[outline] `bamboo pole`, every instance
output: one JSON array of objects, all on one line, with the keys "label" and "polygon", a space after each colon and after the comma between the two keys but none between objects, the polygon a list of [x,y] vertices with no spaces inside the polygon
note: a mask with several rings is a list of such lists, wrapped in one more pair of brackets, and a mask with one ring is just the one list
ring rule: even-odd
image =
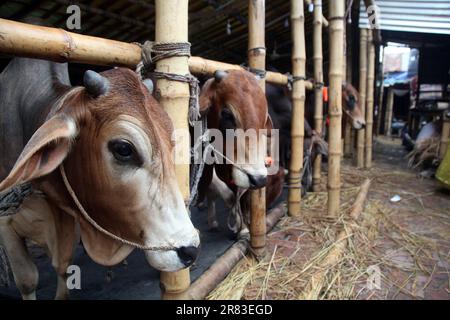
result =
[{"label": "bamboo pole", "polygon": [[442,132],[440,144],[439,153],[439,158],[442,160],[445,156],[449,144],[450,138],[450,117],[448,117],[444,116],[443,121]]},{"label": "bamboo pole", "polygon": [[372,165],[372,153],[373,131],[373,117],[374,95],[375,94],[374,89],[375,67],[375,49],[372,35],[373,34],[369,33],[368,40],[368,68],[367,83],[366,112],[366,117],[365,140],[365,168],[370,168]]},{"label": "bamboo pole", "polygon": [[[15,56],[43,59],[59,62],[68,62],[107,66],[121,66],[135,68],[141,59],[141,48],[136,44],[89,36],[70,32],[60,29],[33,25],[0,18],[0,53]],[[243,70],[242,66],[192,56],[189,60],[189,69],[194,74],[213,75],[216,70]],[[279,85],[286,85],[290,82],[288,76],[277,72],[267,72],[265,81]],[[314,90],[312,81],[305,81],[307,90]]]},{"label": "bamboo pole", "polygon": [[[299,299],[306,300],[317,300],[322,290],[328,270],[333,267],[338,263],[341,256],[345,251],[347,243],[347,239],[351,236],[354,223],[348,225],[348,227],[340,232],[336,238],[334,245],[322,262],[321,262],[317,272],[313,274],[307,285],[304,293],[300,295]],[[370,185],[370,180],[366,179],[360,188],[360,190],[353,206],[350,216],[353,222],[357,221],[362,211],[368,192]]]},{"label": "bamboo pole", "polygon": [[385,128],[384,126],[385,131],[384,131],[386,136],[390,137],[391,135],[391,127],[393,110],[394,102],[394,92],[393,87],[389,87],[388,92],[386,109],[385,120]]},{"label": "bamboo pole", "polygon": [[[321,14],[321,16],[319,17],[321,21],[321,25],[326,28],[328,28],[329,24],[328,20]],[[313,3],[314,5],[314,10],[316,5],[314,0],[305,0],[305,2],[308,6],[309,5]]]},{"label": "bamboo pole", "polygon": [[[155,0],[155,12],[156,16],[155,27],[155,38],[156,42],[188,42],[188,0]],[[188,84],[164,79],[160,79],[157,84],[158,90],[159,101],[168,114],[172,121],[174,128],[189,131],[188,118],[188,113],[190,93]],[[190,284],[190,280],[189,267],[178,272],[167,273],[162,271],[160,277],[163,299],[176,299],[183,298],[183,294],[188,288]],[[188,57],[170,57],[158,61],[156,65],[156,71],[182,75],[189,74]],[[179,187],[185,201],[189,198],[189,163],[184,164],[175,164],[175,170]],[[185,159],[189,159],[190,149],[190,142],[185,139],[181,139],[176,142],[178,150],[184,151]]]},{"label": "bamboo pole", "polygon": [[[343,134],[342,139],[342,155],[341,160],[345,159],[343,158],[350,155],[350,145],[351,131],[350,126],[349,126],[347,117],[343,113],[343,126],[342,130]],[[343,51],[343,60],[342,67],[343,81],[347,81],[347,57],[348,59],[347,52],[347,28],[345,19],[344,18],[343,38],[343,42],[344,46]]]},{"label": "bamboo pole", "polygon": [[2,19],[0,19],[0,51],[3,53],[18,56],[45,59],[60,62],[70,61],[74,62],[101,65],[109,65],[136,66],[141,59],[141,50],[138,45],[111,40],[83,35],[66,31],[62,29],[39,26]]},{"label": "bamboo pole", "polygon": [[[365,117],[366,103],[367,76],[367,45],[368,29],[362,28],[360,30],[360,61],[359,84],[359,94],[360,96],[359,101],[363,116]],[[357,131],[357,149],[356,166],[361,169],[364,165],[364,156],[365,134],[365,129],[361,129]]]},{"label": "bamboo pole", "polygon": [[[322,33],[323,29],[322,20],[322,0],[314,0],[313,38],[313,52],[314,74],[314,79],[316,83],[314,94],[314,130],[322,137],[323,115],[323,84],[324,80],[323,73],[323,54]],[[322,157],[319,153],[314,162],[313,175],[313,191],[317,192],[320,190],[321,178],[321,169]]]},{"label": "bamboo pole", "polygon": [[[192,284],[186,293],[186,298],[196,300],[204,299],[231,271],[236,265],[245,255],[248,250],[249,242],[244,240],[241,240],[234,244],[220,257]],[[285,209],[283,203],[270,211],[265,219],[267,233],[270,232],[276,224],[285,214]]]},{"label": "bamboo pole", "polygon": [[301,174],[303,166],[304,128],[305,85],[303,78],[306,76],[306,57],[303,0],[291,0],[291,22],[293,47],[292,52],[292,65],[294,77],[299,77],[300,80],[293,82],[292,101],[291,150],[290,168],[289,173],[290,187],[288,195],[288,211],[290,216],[298,216],[300,213],[301,191]]},{"label": "bamboo pole", "polygon": [[[254,69],[265,70],[265,60],[266,56],[265,41],[265,0],[249,0],[248,5],[249,38],[248,43],[248,54],[249,66]],[[266,241],[266,229],[265,220],[266,212],[265,187],[259,189],[250,191],[250,241],[253,253],[258,257],[263,255],[265,251]],[[265,80],[263,77],[259,82],[261,89],[265,92]]]},{"label": "bamboo pole", "polygon": [[383,47],[381,53],[382,57],[382,61],[380,65],[380,69],[379,74],[380,82],[379,94],[378,103],[377,124],[376,130],[375,131],[377,136],[380,135],[382,116],[383,109],[384,95],[384,84],[383,86],[384,80],[384,74],[383,70],[384,66],[384,49]]},{"label": "bamboo pole", "polygon": [[[353,49],[354,47],[352,41],[351,41],[353,34],[352,35],[353,25],[345,20],[346,26],[346,38],[345,42],[346,48],[345,52],[346,54],[346,68],[345,72],[346,76],[345,78],[347,83],[353,84],[352,78],[353,66]],[[345,147],[344,150],[344,156],[351,157],[354,152],[354,146],[352,136],[352,132],[354,135],[354,130],[347,116],[344,114],[346,120],[344,123],[345,127],[344,142]],[[347,9],[351,11],[351,8]]]},{"label": "bamboo pole", "polygon": [[329,146],[328,169],[328,215],[336,217],[339,211],[340,199],[340,177],[341,153],[342,149],[341,145],[342,127],[342,89],[343,71],[342,67],[343,61],[343,53],[344,43],[343,43],[345,0],[334,0],[329,2],[330,22],[329,30],[330,38],[329,42],[330,50],[329,84],[330,88],[329,99],[329,115],[330,119],[329,132]]}]

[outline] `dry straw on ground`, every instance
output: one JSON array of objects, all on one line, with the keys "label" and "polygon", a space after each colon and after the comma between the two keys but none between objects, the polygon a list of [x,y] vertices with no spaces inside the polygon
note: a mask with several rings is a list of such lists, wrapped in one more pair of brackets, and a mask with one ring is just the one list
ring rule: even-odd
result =
[{"label": "dry straw on ground", "polygon": [[[416,179],[414,174],[402,171],[387,170],[378,168],[365,171],[344,168],[345,181],[342,188],[340,215],[338,219],[325,216],[326,208],[326,192],[311,193],[302,203],[302,216],[297,218],[286,217],[281,220],[277,227],[269,236],[268,253],[262,261],[256,261],[250,257],[243,259],[223,282],[209,295],[207,299],[297,299],[304,296],[312,276],[318,272],[326,256],[336,245],[335,238],[341,230],[352,230],[343,241],[347,241],[347,247],[334,265],[328,267],[321,289],[316,298],[321,299],[372,299],[406,297],[423,298],[425,291],[438,271],[448,274],[448,270],[437,267],[439,260],[450,263],[448,249],[443,251],[439,249],[434,236],[438,233],[445,243],[450,239],[448,214],[441,212],[439,208],[427,208],[426,212],[416,210],[428,219],[436,219],[447,228],[430,227],[426,234],[413,231],[405,225],[407,216],[386,204],[386,192],[400,188],[406,179]],[[359,219],[355,222],[349,219],[349,214],[361,183],[367,177],[372,178],[370,196]],[[367,284],[370,274],[374,270],[381,270],[380,289],[371,291]],[[430,195],[405,191],[404,202],[415,201],[419,207],[421,199]]]}]

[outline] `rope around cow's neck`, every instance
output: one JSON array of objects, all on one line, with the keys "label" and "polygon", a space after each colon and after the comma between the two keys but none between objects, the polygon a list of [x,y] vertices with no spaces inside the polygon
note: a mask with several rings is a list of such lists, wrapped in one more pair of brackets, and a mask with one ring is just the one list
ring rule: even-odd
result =
[{"label": "rope around cow's neck", "polygon": [[59,167],[60,171],[64,184],[72,199],[81,213],[84,218],[96,229],[107,236],[123,244],[143,250],[154,251],[168,251],[177,250],[177,248],[173,246],[148,246],[144,245],[128,240],[122,238],[114,234],[100,226],[96,221],[91,218],[82,205],[79,200],[69,182],[62,163]]}]

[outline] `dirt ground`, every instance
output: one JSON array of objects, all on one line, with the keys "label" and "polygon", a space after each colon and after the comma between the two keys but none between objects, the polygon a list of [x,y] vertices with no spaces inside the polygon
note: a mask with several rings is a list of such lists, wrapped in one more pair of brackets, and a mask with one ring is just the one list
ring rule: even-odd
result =
[{"label": "dirt ground", "polygon": [[[268,237],[268,247],[266,257],[261,261],[246,257],[208,298],[213,299],[296,299],[306,297],[313,289],[317,291],[317,299],[450,299],[450,194],[441,187],[436,180],[420,178],[417,172],[407,168],[406,154],[399,141],[380,137],[375,141],[373,169],[360,170],[351,165],[351,159],[346,159],[343,164],[343,178],[341,202],[341,216],[337,218],[326,217],[326,192],[311,193],[303,200],[302,215],[297,218],[285,217]],[[360,187],[365,178],[371,178],[371,184],[362,214],[357,221],[352,221],[347,217]],[[333,264],[322,268],[327,255],[337,245],[335,241],[337,232],[348,229],[344,253]],[[323,274],[323,279],[312,281],[312,275]],[[396,195],[402,199],[398,203],[389,200]],[[321,190],[327,190],[324,182]]]}]

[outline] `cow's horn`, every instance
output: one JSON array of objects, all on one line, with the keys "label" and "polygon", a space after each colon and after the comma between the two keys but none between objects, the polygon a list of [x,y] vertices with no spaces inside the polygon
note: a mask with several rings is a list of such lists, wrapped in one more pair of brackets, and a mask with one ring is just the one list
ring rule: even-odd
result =
[{"label": "cow's horn", "polygon": [[107,93],[109,89],[109,81],[98,73],[94,71],[90,70],[89,70],[85,72],[83,81],[86,89],[93,97],[97,97],[101,95],[103,95]]},{"label": "cow's horn", "polygon": [[143,80],[143,83],[148,90],[150,94],[152,94],[154,89],[154,85],[152,80],[148,78],[148,79]]},{"label": "cow's horn", "polygon": [[228,76],[228,72],[226,71],[221,70],[217,70],[216,72],[215,70],[214,77],[217,82],[221,82],[221,80],[222,80]]}]

